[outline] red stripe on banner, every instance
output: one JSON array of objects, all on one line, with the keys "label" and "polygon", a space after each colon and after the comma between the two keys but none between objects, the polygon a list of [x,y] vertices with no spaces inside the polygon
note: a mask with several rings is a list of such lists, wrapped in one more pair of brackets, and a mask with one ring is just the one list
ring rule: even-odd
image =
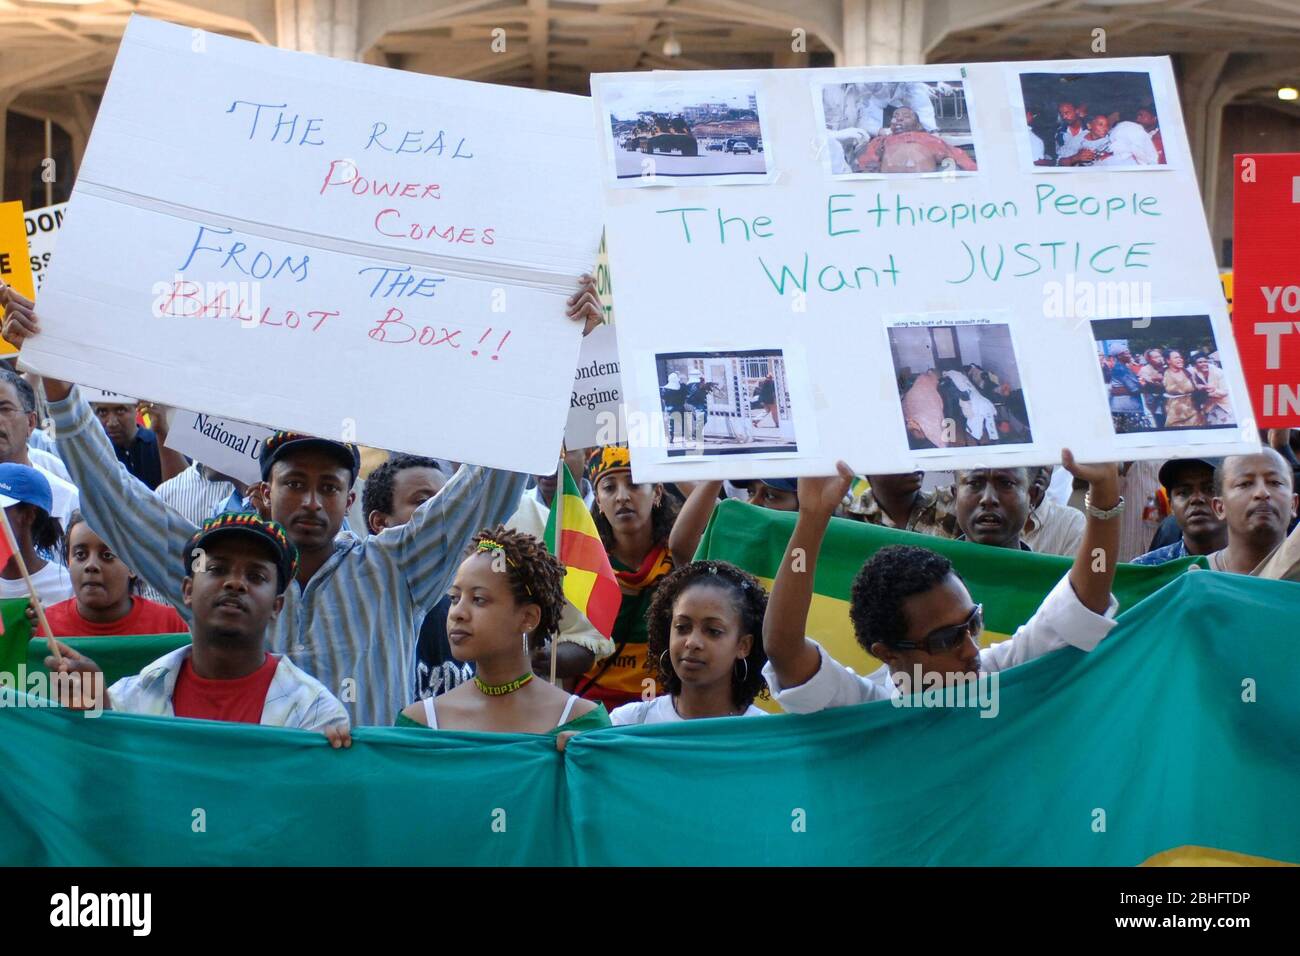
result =
[{"label": "red stripe on banner", "polygon": [[569,529],[562,529],[560,546],[563,564],[608,575],[612,578],[613,574],[605,548],[599,538]]},{"label": "red stripe on banner", "polygon": [[609,638],[612,634],[614,624],[621,606],[622,594],[617,582],[603,576],[598,575],[595,581],[584,613],[593,626],[603,635]]}]

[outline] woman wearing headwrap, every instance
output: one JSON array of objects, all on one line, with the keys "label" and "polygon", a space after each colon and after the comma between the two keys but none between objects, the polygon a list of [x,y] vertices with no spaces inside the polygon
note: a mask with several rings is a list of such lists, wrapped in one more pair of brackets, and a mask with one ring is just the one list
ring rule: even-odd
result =
[{"label": "woman wearing headwrap", "polygon": [[586,698],[603,702],[609,709],[641,698],[651,673],[647,667],[647,609],[660,580],[674,568],[668,540],[677,512],[675,503],[658,483],[634,483],[631,471],[629,450],[621,445],[596,448],[588,459],[587,474],[595,493],[592,515],[624,597],[611,634],[616,646],[613,655],[596,664],[578,680],[577,693]]}]

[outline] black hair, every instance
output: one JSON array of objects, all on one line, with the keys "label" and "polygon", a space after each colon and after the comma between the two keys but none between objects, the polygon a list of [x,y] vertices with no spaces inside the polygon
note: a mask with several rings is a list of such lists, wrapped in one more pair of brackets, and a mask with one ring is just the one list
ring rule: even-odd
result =
[{"label": "black hair", "polygon": [[[651,524],[651,535],[654,545],[666,545],[680,507],[679,502],[664,488],[658,505],[653,506],[650,518]],[[601,539],[607,551],[614,547],[615,541],[612,527],[601,511],[598,500],[593,500],[590,511]]]},{"label": "black hair", "polygon": [[31,534],[33,546],[38,550],[50,555],[55,555],[61,553],[63,549],[65,534],[60,520],[36,505],[26,504],[33,510],[34,514],[31,525]]},{"label": "black hair", "polygon": [[540,638],[551,637],[558,633],[565,604],[563,585],[565,568],[546,548],[544,543],[532,535],[499,525],[494,528],[482,530],[475,534],[466,553],[467,557],[479,552],[491,554],[491,550],[478,548],[481,541],[490,541],[498,545],[505,558],[505,572],[513,594],[517,603],[532,603],[539,606],[541,613],[539,623],[530,634],[530,645],[535,645]]},{"label": "black hair", "polygon": [[378,511],[384,514],[391,514],[394,506],[393,496],[395,479],[400,472],[412,468],[431,468],[441,473],[441,468],[436,460],[431,458],[406,454],[395,454],[371,471],[365,482],[362,494],[362,513],[367,522],[371,513]]},{"label": "black hair", "polygon": [[869,653],[872,645],[878,642],[891,645],[905,639],[909,624],[901,605],[905,599],[928,591],[956,573],[950,561],[940,554],[921,547],[896,545],[882,548],[863,565],[852,583],[850,598],[850,618],[858,644]]},{"label": "black hair", "polygon": [[[63,538],[61,544],[61,552],[64,568],[71,570],[71,537],[72,531],[78,524],[87,523],[83,513],[78,509],[74,509],[71,513],[66,527],[63,531]],[[143,585],[140,578],[132,571],[128,570],[128,593],[132,595],[141,593]],[[90,530],[98,536],[92,527]]]},{"label": "black hair", "polygon": [[717,587],[726,591],[740,620],[738,633],[752,635],[752,647],[740,676],[733,665],[731,687],[734,707],[742,710],[750,706],[755,698],[767,685],[761,673],[767,660],[762,641],[762,631],[768,596],[754,576],[727,562],[707,560],[692,562],[674,570],[661,581],[647,610],[647,666],[672,696],[681,693],[681,682],[666,656],[669,646],[674,603],[679,595],[692,586],[703,585]]},{"label": "black hair", "polygon": [[5,366],[0,366],[0,382],[6,383],[12,386],[17,394],[18,400],[24,412],[30,414],[34,413],[36,409],[36,398],[34,390],[30,383],[19,374]]}]

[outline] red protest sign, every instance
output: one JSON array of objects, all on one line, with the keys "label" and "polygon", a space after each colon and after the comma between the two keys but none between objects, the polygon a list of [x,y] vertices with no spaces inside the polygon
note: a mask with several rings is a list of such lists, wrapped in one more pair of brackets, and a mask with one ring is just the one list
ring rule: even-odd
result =
[{"label": "red protest sign", "polygon": [[1282,154],[1237,154],[1235,158],[1232,325],[1259,428],[1300,426],[1300,153]]}]

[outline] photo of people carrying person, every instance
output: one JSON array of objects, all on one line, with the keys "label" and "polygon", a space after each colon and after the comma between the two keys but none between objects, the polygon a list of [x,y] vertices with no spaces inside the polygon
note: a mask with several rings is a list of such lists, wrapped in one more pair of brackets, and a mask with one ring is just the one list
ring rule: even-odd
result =
[{"label": "photo of people carrying person", "polygon": [[828,132],[826,144],[832,175],[845,178],[882,175],[975,172],[977,168],[971,120],[961,80],[935,82],[879,82],[828,84],[821,87],[820,97],[825,127]]},{"label": "photo of people carrying person", "polygon": [[1063,74],[1023,73],[1020,78],[1028,128],[1029,160],[1036,167],[1076,168],[1080,167],[1125,168],[1166,166],[1166,158],[1159,125],[1159,111],[1149,73],[1113,71]]},{"label": "photo of people carrying person", "polygon": [[1228,428],[1236,426],[1236,415],[1209,316],[1178,316],[1147,319],[1094,320],[1091,324],[1116,434],[1159,432],[1193,428]]},{"label": "photo of people carrying person", "polygon": [[723,89],[685,88],[675,84],[668,88],[651,92],[639,87],[623,96],[617,86],[605,88],[605,101],[611,104],[609,117],[616,177],[623,180],[645,176],[693,177],[718,175],[764,176],[768,170],[757,93],[752,87]]},{"label": "photo of people carrying person", "polygon": [[1032,431],[1009,325],[981,320],[935,322],[908,319],[887,329],[909,445],[912,450],[972,446],[1032,443]]},{"label": "photo of people carrying person", "polygon": [[787,377],[786,360],[781,349],[728,352],[689,352],[663,353],[655,356],[663,420],[663,436],[669,456],[798,452]]}]

